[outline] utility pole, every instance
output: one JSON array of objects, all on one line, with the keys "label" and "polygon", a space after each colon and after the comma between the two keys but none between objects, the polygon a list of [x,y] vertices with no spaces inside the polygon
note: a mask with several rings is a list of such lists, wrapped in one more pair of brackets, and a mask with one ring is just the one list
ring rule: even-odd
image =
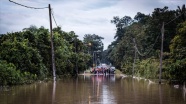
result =
[{"label": "utility pole", "polygon": [[76,58],[76,62],[75,69],[77,76],[78,74],[78,64],[77,61],[78,61],[77,57],[78,59],[77,54],[77,36],[75,39],[75,48]]},{"label": "utility pole", "polygon": [[51,46],[51,53],[52,63],[53,77],[54,82],[56,79],[56,73],[55,60],[54,52],[53,39],[52,26],[51,12],[51,8],[49,3],[48,8],[49,8],[49,12],[50,26],[50,32]]},{"label": "utility pole", "polygon": [[159,77],[159,84],[161,84],[161,80],[162,72],[162,62],[163,52],[163,48],[164,34],[164,23],[163,21],[161,32],[162,35],[161,40],[161,46],[160,59],[160,64]]},{"label": "utility pole", "polygon": [[94,52],[93,50],[93,56],[92,58],[93,62],[93,69],[94,67]]},{"label": "utility pole", "polygon": [[95,55],[95,65],[97,68],[97,52]]},{"label": "utility pole", "polygon": [[135,53],[133,65],[132,74],[132,78],[134,75],[134,71],[136,58],[136,45],[135,38],[133,38],[134,46]]}]

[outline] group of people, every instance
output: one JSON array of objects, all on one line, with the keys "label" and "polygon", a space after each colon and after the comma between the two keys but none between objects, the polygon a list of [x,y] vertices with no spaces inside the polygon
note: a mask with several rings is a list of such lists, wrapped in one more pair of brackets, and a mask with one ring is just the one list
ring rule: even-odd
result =
[{"label": "group of people", "polygon": [[90,72],[94,74],[114,74],[115,70],[114,68],[114,70],[110,67],[111,68],[101,67],[94,67],[96,68],[92,68]]}]

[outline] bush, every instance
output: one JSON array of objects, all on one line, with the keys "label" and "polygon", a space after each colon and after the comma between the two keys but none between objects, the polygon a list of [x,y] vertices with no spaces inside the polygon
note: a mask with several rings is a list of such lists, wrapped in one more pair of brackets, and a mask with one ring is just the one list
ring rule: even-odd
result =
[{"label": "bush", "polygon": [[147,78],[157,78],[157,75],[159,74],[157,74],[159,70],[159,60],[151,58],[148,59],[144,60],[143,60],[138,63],[137,64],[136,66],[137,70],[136,68],[135,73],[139,76]]},{"label": "bush", "polygon": [[166,72],[167,72],[169,76],[167,77],[171,80],[176,80],[180,82],[181,83],[185,81],[186,79],[186,58],[181,60],[177,60],[173,63],[172,61],[169,65],[169,66],[166,67]]},{"label": "bush", "polygon": [[11,63],[7,63],[6,61],[0,61],[0,85],[13,85],[19,83],[20,83],[21,79],[21,75],[20,71],[16,70],[16,69],[15,65]]},{"label": "bush", "polygon": [[34,81],[35,80],[37,80],[37,76],[36,74],[32,74],[29,72],[22,72],[19,70],[17,70],[15,65],[11,63],[7,63],[6,61],[0,61],[0,85],[4,86],[5,85],[12,85],[21,84],[30,83]]}]

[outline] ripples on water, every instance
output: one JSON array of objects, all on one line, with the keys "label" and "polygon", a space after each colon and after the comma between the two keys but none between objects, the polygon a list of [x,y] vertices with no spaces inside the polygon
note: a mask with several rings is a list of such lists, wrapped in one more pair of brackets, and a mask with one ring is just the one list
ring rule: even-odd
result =
[{"label": "ripples on water", "polygon": [[30,85],[16,86],[9,88],[0,88],[0,104],[186,104],[186,88],[183,86],[179,86],[179,88],[165,84],[161,85],[153,83],[148,80],[140,79],[135,79],[128,77],[121,78],[120,76],[110,75],[105,76],[101,75],[89,75],[85,76],[80,76],[76,79],[67,79],[67,78],[54,82],[44,82],[32,84]]}]

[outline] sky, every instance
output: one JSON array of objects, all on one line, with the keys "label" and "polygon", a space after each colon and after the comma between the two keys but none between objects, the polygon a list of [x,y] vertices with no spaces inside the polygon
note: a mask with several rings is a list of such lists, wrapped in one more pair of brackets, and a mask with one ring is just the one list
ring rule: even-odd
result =
[{"label": "sky", "polygon": [[[61,26],[62,30],[68,32],[73,31],[77,34],[82,41],[85,34],[95,34],[100,36],[104,38],[103,42],[104,44],[104,49],[107,49],[108,45],[110,45],[114,38],[116,31],[115,25],[110,22],[114,16],[124,17],[125,16],[129,16],[133,18],[139,12],[146,14],[151,14],[155,8],[162,8],[167,5],[171,11],[177,9],[177,6],[181,6],[186,3],[186,0],[10,0],[27,6],[40,8],[44,7],[48,7],[48,4],[50,4],[53,11],[53,14],[57,24],[57,26]],[[34,25],[38,27],[43,26],[49,29],[49,17],[48,8],[42,9],[32,9],[20,6],[13,3],[8,0],[0,0],[0,34],[4,34],[8,32],[13,32],[22,31],[23,28],[27,28],[31,25]],[[53,27],[56,27],[54,20],[53,21]]]}]

